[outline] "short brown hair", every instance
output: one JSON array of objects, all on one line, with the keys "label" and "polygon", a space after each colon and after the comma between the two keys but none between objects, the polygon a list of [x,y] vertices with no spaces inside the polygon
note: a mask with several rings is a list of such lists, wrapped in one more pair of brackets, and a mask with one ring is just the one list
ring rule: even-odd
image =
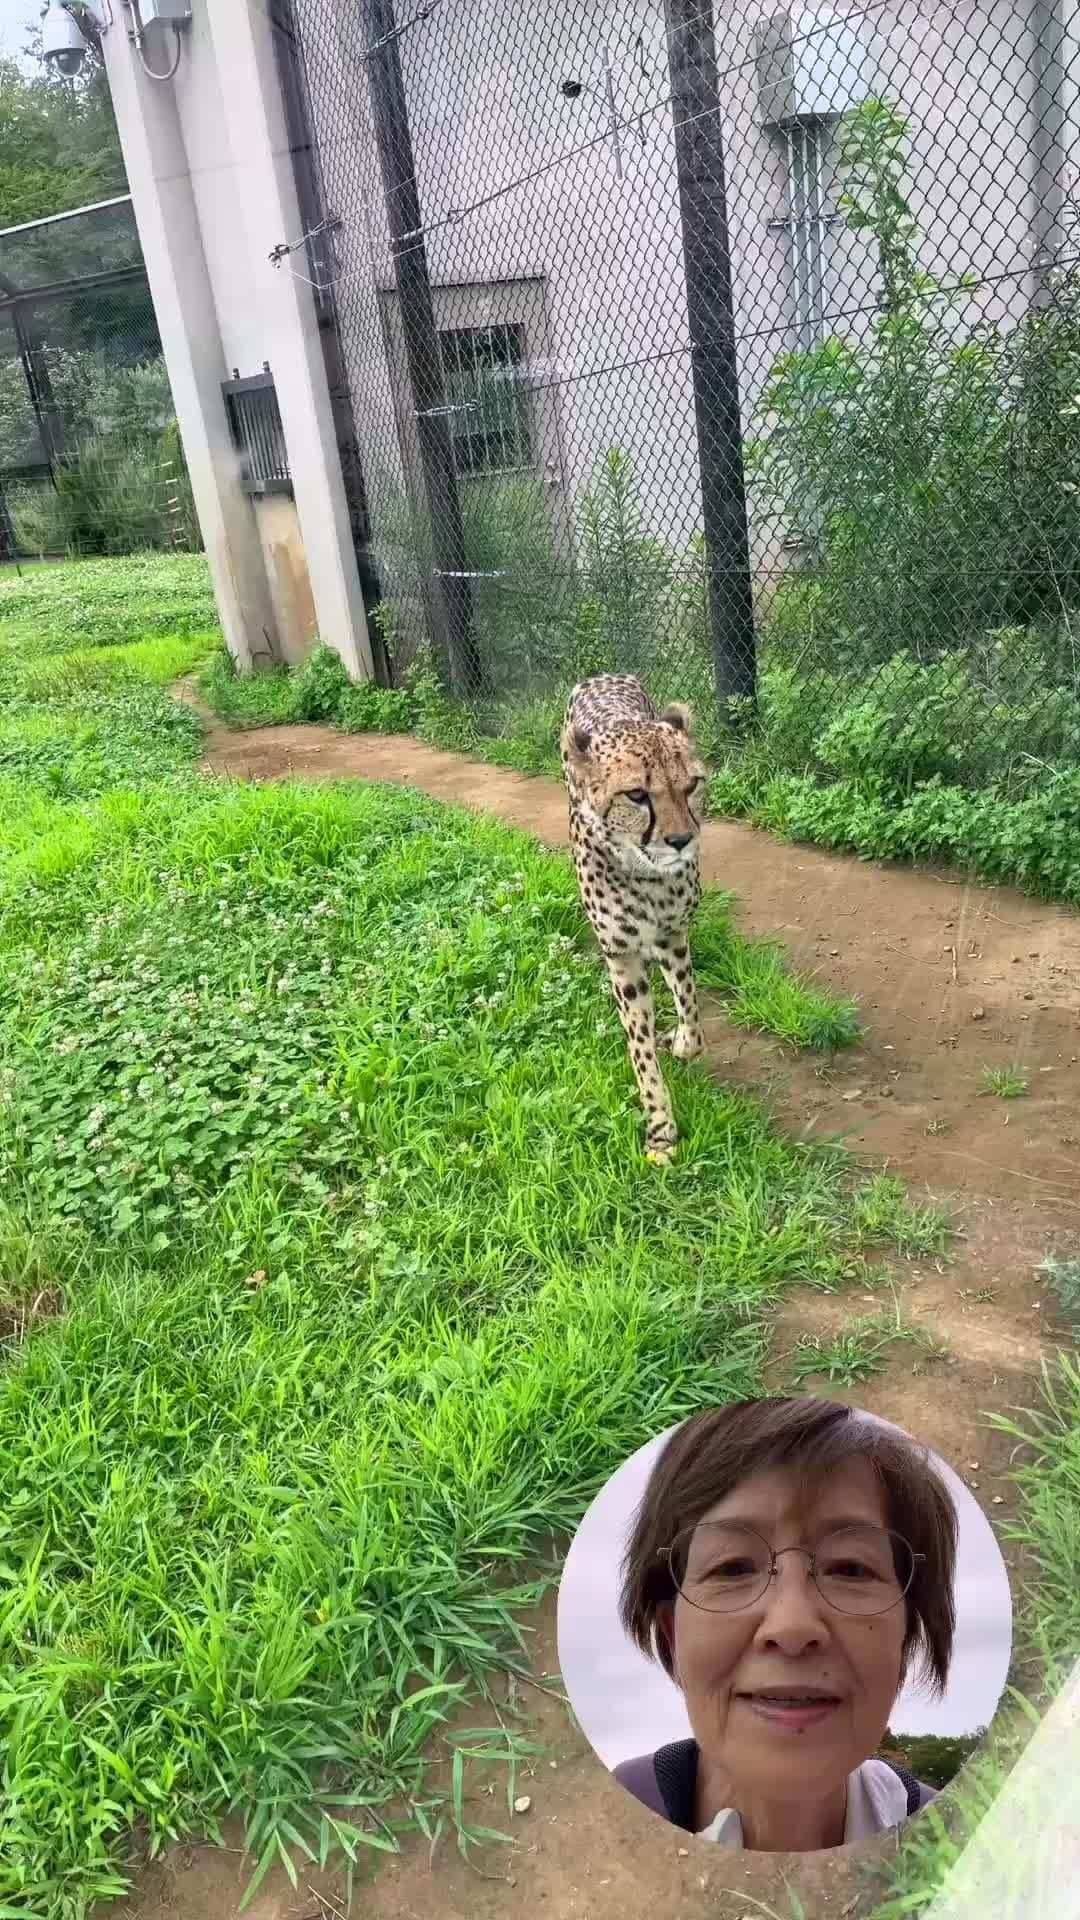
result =
[{"label": "short brown hair", "polygon": [[873,1466],[883,1487],[888,1528],[904,1537],[920,1559],[906,1599],[907,1627],[902,1652],[901,1679],[905,1678],[915,1655],[920,1676],[935,1696],[945,1692],[955,1633],[954,1586],[958,1524],[954,1502],[924,1448],[842,1404],[807,1396],[738,1403],[692,1416],[672,1434],[656,1462],[638,1508],[623,1560],[620,1615],[624,1628],[641,1649],[673,1676],[673,1651],[658,1619],[660,1607],[674,1600],[678,1589],[665,1551],[741,1481],[759,1471],[783,1464],[811,1482],[845,1460],[866,1458]]}]

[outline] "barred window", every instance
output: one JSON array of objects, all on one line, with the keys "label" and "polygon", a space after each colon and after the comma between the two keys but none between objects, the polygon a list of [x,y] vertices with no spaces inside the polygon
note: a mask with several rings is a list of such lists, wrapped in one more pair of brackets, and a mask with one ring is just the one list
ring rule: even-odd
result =
[{"label": "barred window", "polygon": [[463,475],[488,475],[531,468],[533,457],[526,391],[522,381],[526,358],[525,329],[519,324],[501,324],[478,328],[453,328],[439,331],[449,404],[456,465]]}]

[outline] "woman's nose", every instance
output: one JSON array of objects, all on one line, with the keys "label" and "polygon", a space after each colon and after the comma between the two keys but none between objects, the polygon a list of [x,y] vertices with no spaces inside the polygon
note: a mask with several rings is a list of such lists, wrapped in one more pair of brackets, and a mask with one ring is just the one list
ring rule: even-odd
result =
[{"label": "woman's nose", "polygon": [[793,1556],[786,1563],[778,1558],[776,1570],[763,1599],[763,1611],[758,1633],[787,1651],[798,1651],[827,1637],[829,1632],[825,1605],[803,1559]]}]

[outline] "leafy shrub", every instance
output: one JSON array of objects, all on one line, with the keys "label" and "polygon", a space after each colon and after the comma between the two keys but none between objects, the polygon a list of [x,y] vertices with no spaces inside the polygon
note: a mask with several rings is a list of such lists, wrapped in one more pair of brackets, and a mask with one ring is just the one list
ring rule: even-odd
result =
[{"label": "leafy shrub", "polygon": [[359,733],[371,732],[392,734],[409,732],[414,720],[413,702],[405,688],[381,688],[373,680],[356,685],[351,685],[341,697],[335,717],[336,722],[344,731]]},{"label": "leafy shrub", "polygon": [[948,290],[932,280],[919,264],[917,229],[906,185],[908,124],[887,100],[869,98],[848,116],[840,155],[841,207],[849,230],[862,236],[877,257],[880,315],[857,343],[834,338],[777,360],[763,396],[761,429],[748,448],[748,471],[759,496],[805,542],[813,585],[817,659],[828,666],[863,670],[895,655],[899,638],[921,665],[943,648],[956,649],[996,624],[1058,618],[1080,591],[1080,504],[1073,490],[1080,457],[1080,411],[1070,406],[1080,388],[1080,267],[1058,267],[1049,308],[1033,311],[1010,335],[980,324],[966,330],[960,309],[970,282],[960,274]]},{"label": "leafy shrub", "polygon": [[118,366],[101,356],[79,355],[80,377],[80,438],[86,429],[111,438],[155,437],[164,433],[175,419],[170,383],[164,358],[160,356],[128,366]]},{"label": "leafy shrub", "polygon": [[965,661],[954,656],[923,667],[908,654],[899,653],[877,671],[869,682],[865,697],[850,700],[817,738],[813,758],[827,770],[853,779],[878,777],[891,787],[902,789],[922,780],[956,776],[962,759],[956,743],[958,717],[971,710],[972,687]]},{"label": "leafy shrub", "polygon": [[492,687],[501,691],[517,691],[547,667],[552,653],[550,633],[563,616],[565,585],[555,548],[543,485],[530,477],[516,476],[470,480],[461,490],[466,567],[479,577],[473,583],[474,611],[486,674]]},{"label": "leafy shrub", "polygon": [[7,506],[17,553],[24,556],[38,556],[64,554],[69,546],[69,523],[67,507],[48,476],[41,480],[14,483],[7,492]]},{"label": "leafy shrub", "polygon": [[290,676],[291,700],[291,718],[300,723],[314,723],[332,720],[336,715],[343,699],[350,691],[352,684],[337,651],[321,645],[316,647]]},{"label": "leafy shrub", "polygon": [[[199,548],[201,539],[164,361],[160,356],[129,366],[117,366],[101,354],[73,354],[54,348],[51,356],[69,453],[51,481],[16,489],[9,507],[19,550],[29,554],[123,554],[146,548]],[[10,365],[0,376],[0,446],[14,446],[26,408],[12,384]],[[3,425],[5,396],[12,417]],[[20,455],[30,459],[35,447]]]},{"label": "leafy shrub", "polygon": [[836,680],[826,675],[810,677],[798,674],[794,668],[781,664],[766,665],[761,674],[759,698],[760,736],[769,754],[781,764],[791,766],[806,765],[811,761],[820,730],[829,715],[835,711],[837,692]]},{"label": "leafy shrub", "polygon": [[17,540],[24,551],[42,553],[59,551],[81,556],[123,554],[172,544],[172,532],[166,510],[161,440],[139,437],[128,439],[100,435],[83,443],[75,456],[56,469],[53,486],[36,488],[13,507],[12,521]]},{"label": "leafy shrub", "polygon": [[711,781],[710,798],[716,812],[740,814],[781,837],[852,851],[866,858],[949,862],[991,881],[1016,884],[1034,893],[1080,903],[1080,769],[1059,770],[1043,786],[1016,800],[993,788],[976,792],[930,780],[899,800],[874,784],[849,780],[823,785],[810,776],[734,764],[724,769]]},{"label": "leafy shrub", "polygon": [[598,464],[591,485],[582,492],[577,514],[578,551],[582,593],[575,623],[573,657],[562,663],[575,679],[587,672],[614,670],[646,674],[655,660],[656,646],[672,596],[673,564],[669,551],[646,531],[642,519],[638,478],[632,457],[618,448],[610,448]]},{"label": "leafy shrub", "polygon": [[478,737],[475,719],[469,710],[450,699],[427,651],[420,655],[409,676],[406,688],[414,718],[413,730],[425,741],[448,750],[467,751],[475,745]]}]

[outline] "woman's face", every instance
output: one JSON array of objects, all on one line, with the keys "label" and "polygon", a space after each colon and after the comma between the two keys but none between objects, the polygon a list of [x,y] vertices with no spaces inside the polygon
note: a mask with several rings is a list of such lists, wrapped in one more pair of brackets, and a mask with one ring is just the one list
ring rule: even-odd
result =
[{"label": "woman's face", "polygon": [[[907,1612],[902,1600],[889,1611],[868,1616],[839,1612],[816,1590],[806,1554],[786,1553],[761,1598],[735,1612],[704,1611],[679,1594],[663,1620],[673,1640],[676,1678],[684,1694],[691,1725],[712,1783],[730,1783],[731,1804],[739,1806],[739,1796],[774,1801],[826,1796],[878,1748],[898,1691]],[[821,1487],[800,1499],[796,1480],[788,1468],[769,1469],[750,1476],[708,1511],[691,1544],[691,1559],[720,1534],[711,1531],[711,1522],[737,1523],[752,1529],[778,1551],[794,1547],[813,1549],[830,1530],[855,1524],[880,1528],[887,1525],[881,1486],[869,1462],[854,1459],[831,1471]],[[782,1706],[774,1697],[790,1692],[824,1695],[817,1707]]]}]

